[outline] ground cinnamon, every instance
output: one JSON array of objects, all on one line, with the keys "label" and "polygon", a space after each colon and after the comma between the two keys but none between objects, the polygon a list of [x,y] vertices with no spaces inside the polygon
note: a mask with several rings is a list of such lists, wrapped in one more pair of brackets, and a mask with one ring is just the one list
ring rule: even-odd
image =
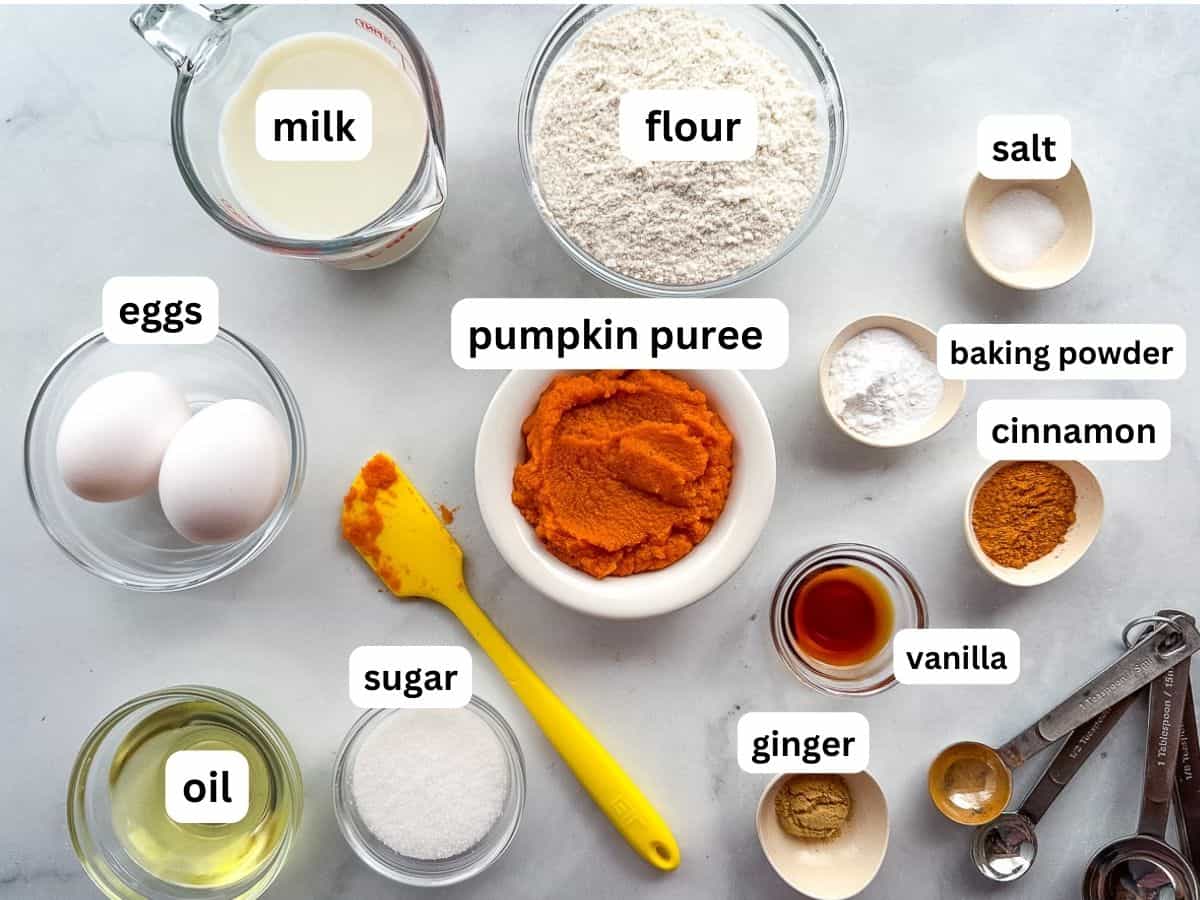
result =
[{"label": "ground cinnamon", "polygon": [[999,565],[1019,569],[1050,553],[1060,544],[1075,521],[1076,490],[1070,476],[1056,465],[1044,462],[1017,462],[999,469],[977,491],[972,508],[972,528],[983,552]]}]

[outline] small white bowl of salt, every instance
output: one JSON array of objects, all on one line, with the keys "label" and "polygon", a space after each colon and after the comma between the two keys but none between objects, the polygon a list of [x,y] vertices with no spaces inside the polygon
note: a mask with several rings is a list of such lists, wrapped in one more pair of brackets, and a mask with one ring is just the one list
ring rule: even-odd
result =
[{"label": "small white bowl of salt", "polygon": [[828,346],[819,363],[819,383],[824,406],[833,422],[841,431],[858,442],[875,447],[898,447],[913,444],[937,433],[955,416],[965,397],[965,381],[942,379],[936,367],[937,334],[920,323],[894,315],[873,315],[856,320],[842,329]]},{"label": "small white bowl of salt", "polygon": [[963,224],[967,245],[973,259],[986,274],[1001,284],[1020,290],[1043,290],[1060,286],[1075,277],[1089,261],[1094,241],[1094,220],[1089,192],[1079,168],[1073,162],[1068,174],[1057,180],[1029,181],[993,180],[977,174],[969,188],[963,214]]}]

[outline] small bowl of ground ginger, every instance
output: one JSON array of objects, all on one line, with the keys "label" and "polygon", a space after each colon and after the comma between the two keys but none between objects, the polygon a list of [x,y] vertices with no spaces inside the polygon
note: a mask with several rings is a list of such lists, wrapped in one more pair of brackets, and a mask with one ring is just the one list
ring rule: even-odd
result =
[{"label": "small bowl of ground ginger", "polygon": [[1046,583],[1064,573],[1082,558],[1098,534],[1103,516],[1104,500],[1099,481],[1088,467],[1077,461],[1001,461],[990,466],[979,476],[967,497],[964,514],[964,526],[968,546],[983,569],[1007,585],[1028,587]]},{"label": "small bowl of ground ginger", "polygon": [[772,780],[760,798],[755,824],[762,849],[773,869],[794,890],[814,900],[846,900],[862,892],[876,876],[886,855],[889,833],[889,816],[886,798],[877,781],[867,772],[852,774],[783,774]]}]

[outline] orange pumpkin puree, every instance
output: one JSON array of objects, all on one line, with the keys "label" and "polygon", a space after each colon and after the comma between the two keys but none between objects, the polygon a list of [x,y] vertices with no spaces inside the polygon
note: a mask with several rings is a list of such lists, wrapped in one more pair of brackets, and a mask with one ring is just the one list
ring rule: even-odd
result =
[{"label": "orange pumpkin puree", "polygon": [[513,501],[550,552],[566,563],[597,578],[663,569],[689,553],[709,532],[726,504],[732,476],[733,436],[702,393],[676,377],[659,371],[599,371],[554,377],[523,426],[528,458],[515,469]]}]

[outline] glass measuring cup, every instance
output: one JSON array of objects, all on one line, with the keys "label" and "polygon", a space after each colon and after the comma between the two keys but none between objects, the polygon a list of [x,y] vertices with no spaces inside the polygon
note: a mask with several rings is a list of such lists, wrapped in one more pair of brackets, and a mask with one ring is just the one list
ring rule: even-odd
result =
[{"label": "glass measuring cup", "polygon": [[959,742],[943,749],[930,766],[927,789],[936,808],[951,821],[966,825],[983,825],[997,818],[1009,803],[1012,791],[1012,771],[1099,713],[1152,682],[1178,662],[1194,655],[1200,648],[1200,633],[1191,617],[1182,613],[1155,618],[1161,623],[1149,635],[1034,724],[997,749],[978,742]]},{"label": "glass measuring cup", "polygon": [[[403,21],[383,6],[274,6],[232,5],[216,7],[151,4],[136,9],[130,20],[134,30],[178,70],[171,112],[172,145],[179,170],[190,192],[207,214],[232,234],[262,249],[288,256],[313,259],[347,269],[375,269],[407,256],[430,234],[446,200],[445,125],[438,85],[425,52]],[[365,42],[392,59],[408,77],[423,100],[427,123],[425,147],[416,172],[407,188],[380,217],[347,234],[322,240],[290,238],[265,227],[238,199],[222,163],[220,144],[221,119],[226,105],[264,52],[286,38],[316,33],[340,34]]]}]

